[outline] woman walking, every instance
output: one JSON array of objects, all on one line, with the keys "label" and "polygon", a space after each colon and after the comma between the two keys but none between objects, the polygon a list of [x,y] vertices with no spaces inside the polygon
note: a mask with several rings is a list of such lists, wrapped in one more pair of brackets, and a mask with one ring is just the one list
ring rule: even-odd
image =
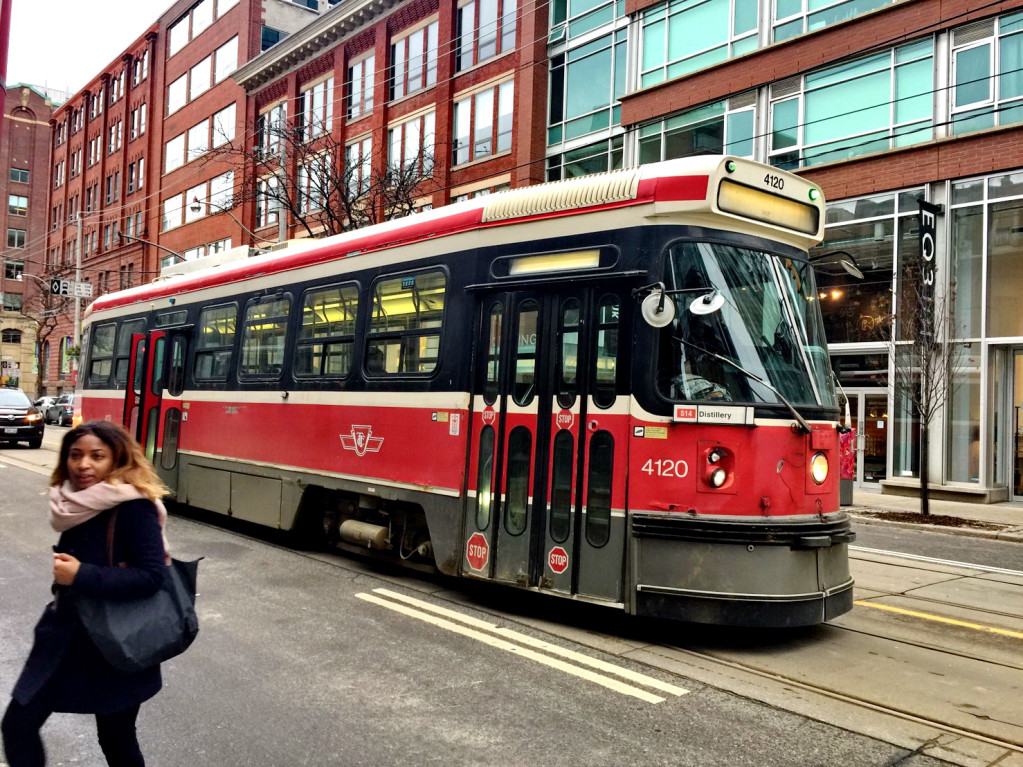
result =
[{"label": "woman walking", "polygon": [[61,534],[53,555],[54,597],[35,628],[35,641],[1,724],[4,746],[9,767],[43,767],[46,757],[39,730],[53,711],[95,714],[99,743],[110,767],[143,767],[145,763],[137,740],[135,724],[141,703],[156,695],[162,684],[159,664],[136,673],[125,673],[108,664],[91,641],[78,618],[74,603],[77,596],[114,600],[134,599],[152,595],[160,587],[168,559],[163,532],[166,512],[160,500],[167,492],[137,443],[118,425],[92,420],[66,433],[49,489],[51,526]]}]

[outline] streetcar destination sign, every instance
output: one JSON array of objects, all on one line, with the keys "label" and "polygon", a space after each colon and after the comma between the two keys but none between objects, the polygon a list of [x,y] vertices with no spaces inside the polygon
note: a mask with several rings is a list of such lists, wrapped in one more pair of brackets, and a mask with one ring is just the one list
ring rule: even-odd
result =
[{"label": "streetcar destination sign", "polygon": [[754,425],[754,412],[752,407],[745,406],[695,405],[675,405],[672,419],[677,422],[743,425]]}]

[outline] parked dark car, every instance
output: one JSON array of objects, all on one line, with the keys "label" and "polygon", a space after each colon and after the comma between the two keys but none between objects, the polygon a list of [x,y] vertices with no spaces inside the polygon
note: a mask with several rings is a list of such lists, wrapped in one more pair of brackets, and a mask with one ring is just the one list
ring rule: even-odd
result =
[{"label": "parked dark car", "polygon": [[0,388],[0,443],[14,443],[18,441],[26,441],[30,448],[39,448],[42,443],[44,431],[43,416],[23,391],[16,388]]},{"label": "parked dark car", "polygon": [[71,425],[74,412],[74,394],[61,394],[56,401],[43,411],[44,419],[46,423],[55,423],[61,426],[66,426]]}]

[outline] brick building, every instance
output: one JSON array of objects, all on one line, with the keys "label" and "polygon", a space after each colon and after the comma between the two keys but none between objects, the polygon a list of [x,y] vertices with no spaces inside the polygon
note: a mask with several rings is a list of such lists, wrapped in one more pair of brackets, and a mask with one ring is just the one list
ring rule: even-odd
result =
[{"label": "brick building", "polygon": [[2,385],[9,383],[20,387],[33,397],[43,392],[45,356],[37,357],[36,343],[42,326],[30,317],[33,297],[38,295],[46,232],[50,170],[50,119],[54,106],[49,97],[32,86],[15,84],[8,89],[0,141],[0,196],[9,203],[0,213],[6,240],[0,265],[0,294],[2,298],[0,317],[0,357],[2,361]]},{"label": "brick building", "polygon": [[[231,196],[234,178],[229,169],[208,157],[217,146],[233,139],[238,116],[244,112],[244,91],[229,77],[236,67],[315,18],[330,6],[317,0],[179,0],[54,114],[49,236],[45,254],[47,275],[90,284],[93,297],[156,278],[162,264],[195,258],[245,244],[245,232],[231,217],[211,214],[217,209],[206,203],[195,214],[184,200],[216,201],[218,194]],[[73,385],[77,328],[74,310],[64,311],[54,335],[47,386],[51,392]]]}]

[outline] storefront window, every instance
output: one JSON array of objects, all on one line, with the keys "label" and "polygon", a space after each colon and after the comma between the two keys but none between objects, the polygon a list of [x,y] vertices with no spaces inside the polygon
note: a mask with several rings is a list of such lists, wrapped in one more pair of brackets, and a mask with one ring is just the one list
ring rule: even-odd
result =
[{"label": "storefront window", "polygon": [[919,460],[920,426],[914,401],[919,397],[919,388],[913,368],[911,347],[901,345],[896,351],[898,384],[895,388],[895,399],[893,431],[893,468],[894,476],[907,478],[919,476]]},{"label": "storefront window", "polygon": [[1019,298],[1023,289],[1023,211],[1023,199],[991,204],[988,228],[988,336],[1023,336],[1023,312],[1019,311]]},{"label": "storefront window", "polygon": [[982,206],[975,206],[952,211],[952,246],[951,269],[955,295],[953,310],[955,332],[962,337],[976,337],[980,335],[982,296],[983,244],[984,235]]},{"label": "storefront window", "polygon": [[981,361],[980,344],[974,343],[962,349],[963,354],[957,354],[952,362],[951,383],[947,422],[946,474],[948,481],[980,483],[980,418],[981,384],[980,365]]}]

